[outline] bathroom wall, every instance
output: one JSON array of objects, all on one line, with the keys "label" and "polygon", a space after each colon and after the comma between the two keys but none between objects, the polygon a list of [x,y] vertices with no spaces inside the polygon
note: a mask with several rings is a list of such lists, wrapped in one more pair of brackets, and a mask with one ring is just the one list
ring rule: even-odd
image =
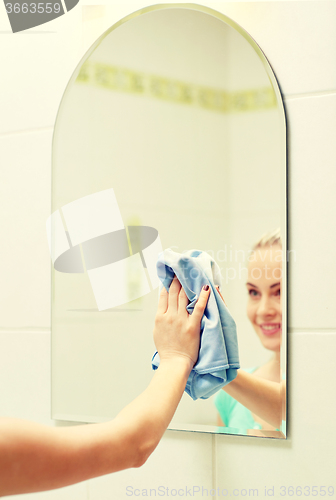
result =
[{"label": "bathroom wall", "polygon": [[[208,6],[227,15],[243,26],[260,45],[274,69],[284,96],[288,128],[289,244],[296,254],[289,263],[289,393],[288,440],[284,442],[262,439],[175,432],[169,431],[143,468],[120,473],[51,492],[28,495],[34,499],[108,500],[128,498],[126,487],[146,489],[162,486],[170,488],[200,488],[199,498],[212,488],[219,488],[219,495],[249,496],[249,489],[258,489],[258,496],[265,496],[265,489],[276,498],[281,497],[280,487],[301,486],[333,486],[335,465],[336,367],[335,363],[336,341],[335,289],[336,271],[334,253],[336,234],[333,227],[336,214],[336,152],[334,141],[336,130],[335,1],[203,2]],[[52,132],[58,105],[73,68],[84,52],[103,31],[123,16],[146,5],[145,1],[120,2],[96,9],[82,1],[67,15],[35,30],[38,34],[25,33],[11,34],[4,7],[0,8],[1,63],[0,124],[0,152],[1,180],[0,187],[2,236],[0,270],[2,281],[0,304],[0,414],[34,420],[55,426],[50,419],[50,262],[45,236],[45,221],[50,212],[50,177]]]}]

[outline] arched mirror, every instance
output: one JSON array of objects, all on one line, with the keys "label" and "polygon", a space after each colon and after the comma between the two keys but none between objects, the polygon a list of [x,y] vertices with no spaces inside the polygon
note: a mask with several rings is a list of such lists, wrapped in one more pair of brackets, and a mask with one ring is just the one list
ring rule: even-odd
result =
[{"label": "arched mirror", "polygon": [[[286,139],[284,109],[275,77],[262,51],[244,30],[222,14],[198,5],[173,4],[151,7],[135,13],[113,26],[92,47],[76,69],[65,91],[56,121],[53,144],[52,215],[48,223],[53,264],[52,279],[52,414],[54,419],[95,422],[111,419],[146,387],[152,376],[151,358],[155,350],[152,333],[158,298],[158,280],[155,273],[155,261],[160,249],[171,248],[178,252],[197,249],[209,252],[221,268],[222,292],[237,327],[241,368],[257,372],[276,359],[279,381],[286,376],[286,276],[283,264],[281,292],[277,288],[277,315],[257,323],[247,304],[258,295],[246,287],[251,266],[251,248],[262,236],[280,228],[282,248],[286,250]],[[265,425],[251,414],[250,420],[225,422],[215,395],[207,399],[194,401],[185,393],[170,429],[239,434],[285,438],[284,427],[277,429]]]}]

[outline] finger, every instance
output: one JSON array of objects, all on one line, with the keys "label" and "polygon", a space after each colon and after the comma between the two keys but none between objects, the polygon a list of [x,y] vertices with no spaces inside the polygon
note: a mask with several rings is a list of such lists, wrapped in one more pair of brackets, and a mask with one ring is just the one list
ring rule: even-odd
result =
[{"label": "finger", "polygon": [[195,306],[194,310],[191,316],[192,320],[198,323],[200,323],[206,307],[210,293],[211,290],[209,285],[205,285],[202,289],[197,302]]},{"label": "finger", "polygon": [[220,286],[216,285],[216,288],[225,305],[227,306],[227,305],[219,289],[219,287]]},{"label": "finger", "polygon": [[168,305],[168,293],[164,286],[163,287],[160,293],[159,298],[157,313],[162,314],[163,314],[167,311]]},{"label": "finger", "polygon": [[184,313],[188,314],[187,310],[186,312],[186,307],[188,306],[189,302],[189,300],[182,286],[181,288],[178,299],[179,301],[178,309],[179,307],[179,312],[183,314]]},{"label": "finger", "polygon": [[181,287],[181,285],[179,281],[176,276],[175,276],[171,284],[169,289],[168,304],[168,309],[171,310],[177,311],[178,307],[178,298]]}]

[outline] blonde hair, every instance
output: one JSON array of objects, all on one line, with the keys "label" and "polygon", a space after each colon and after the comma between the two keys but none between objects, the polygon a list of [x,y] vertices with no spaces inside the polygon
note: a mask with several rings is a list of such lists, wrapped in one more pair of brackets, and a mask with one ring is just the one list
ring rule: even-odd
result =
[{"label": "blonde hair", "polygon": [[278,245],[282,247],[282,243],[280,231],[280,228],[278,228],[272,232],[264,233],[258,241],[253,245],[252,250],[253,251],[257,250],[258,248],[262,248],[269,247],[273,245]]}]

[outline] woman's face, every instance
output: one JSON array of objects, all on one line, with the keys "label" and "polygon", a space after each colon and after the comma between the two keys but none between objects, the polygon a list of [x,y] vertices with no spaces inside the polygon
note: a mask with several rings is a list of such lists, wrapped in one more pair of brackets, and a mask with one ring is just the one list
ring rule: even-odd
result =
[{"label": "woman's face", "polygon": [[282,263],[282,248],[276,244],[271,247],[259,248],[252,253],[249,260],[247,286],[248,294],[247,315],[264,347],[273,351],[279,351],[281,343],[282,312],[280,295],[281,291]]}]

